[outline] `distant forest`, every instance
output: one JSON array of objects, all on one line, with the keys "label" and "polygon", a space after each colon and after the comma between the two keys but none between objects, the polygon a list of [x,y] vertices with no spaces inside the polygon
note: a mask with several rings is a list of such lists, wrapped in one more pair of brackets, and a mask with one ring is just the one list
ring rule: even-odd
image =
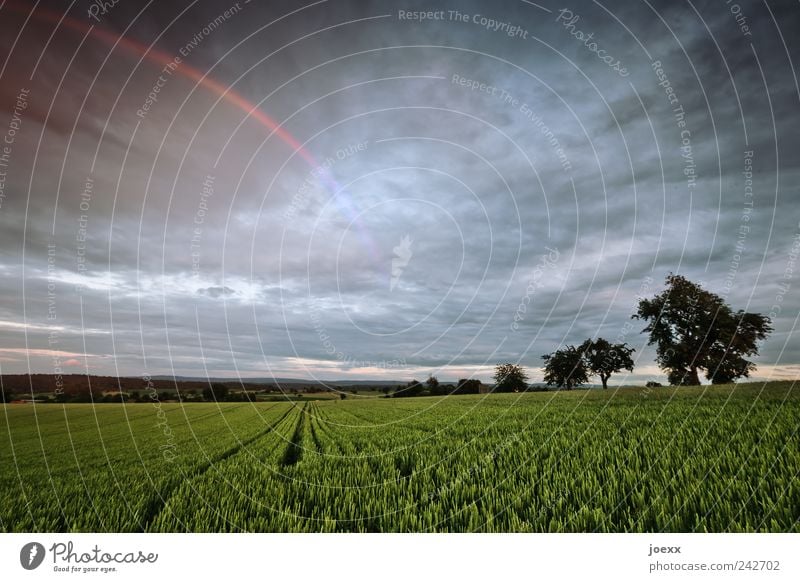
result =
[{"label": "distant forest", "polygon": [[[147,391],[188,393],[195,392],[199,394],[209,387],[209,382],[198,380],[149,379],[141,377],[88,376],[84,374],[63,375],[53,374],[0,375],[0,384],[4,393],[22,397],[26,394],[49,394],[61,392],[69,396],[90,393],[100,395],[107,392],[143,393]],[[240,382],[236,380],[222,381],[214,379],[213,384],[226,386],[231,391],[239,390],[295,393],[329,390],[323,383],[304,383],[295,381],[286,383]],[[360,384],[351,386],[337,384],[334,389],[349,392],[356,390],[376,390],[375,386]]]}]

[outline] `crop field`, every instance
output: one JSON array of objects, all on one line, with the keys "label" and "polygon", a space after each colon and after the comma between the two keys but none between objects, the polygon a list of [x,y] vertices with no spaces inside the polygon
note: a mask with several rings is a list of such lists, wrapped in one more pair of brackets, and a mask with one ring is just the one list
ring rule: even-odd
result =
[{"label": "crop field", "polygon": [[206,404],[5,405],[0,413],[0,527],[3,531],[324,532],[352,531],[447,532],[500,531],[507,532],[800,531],[800,387],[788,382],[714,387],[603,390],[401,399],[372,398],[290,403],[278,402]]}]

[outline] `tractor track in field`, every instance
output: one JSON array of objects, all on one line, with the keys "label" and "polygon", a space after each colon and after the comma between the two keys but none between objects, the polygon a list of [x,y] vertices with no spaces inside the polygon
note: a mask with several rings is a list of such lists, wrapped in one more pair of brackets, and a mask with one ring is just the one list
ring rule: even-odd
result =
[{"label": "tractor track in field", "polygon": [[309,422],[310,432],[315,445],[317,454],[320,455],[326,455],[323,444],[318,435],[316,426],[319,422],[318,411],[316,407],[312,403],[310,407],[311,408]]},{"label": "tractor track in field", "polygon": [[312,437],[316,446],[318,454],[322,456],[339,458],[344,455],[344,451],[339,443],[326,425],[322,412],[317,405],[312,404],[310,413],[309,424],[311,431]]},{"label": "tractor track in field", "polygon": [[[318,445],[322,443],[325,438],[329,443],[329,448],[334,448],[335,451],[321,452],[322,455],[340,458],[346,457],[345,450],[330,429],[321,409],[315,406],[315,412],[312,418],[312,429],[317,439]],[[314,428],[313,420],[316,420],[316,428]],[[320,449],[324,451],[324,446]]]},{"label": "tractor track in field", "polygon": [[300,414],[293,434],[289,443],[280,462],[280,466],[285,467],[297,464],[301,460],[303,453],[303,446],[302,446],[308,413],[307,415],[308,402],[300,410]]},{"label": "tractor track in field", "polygon": [[240,441],[234,446],[209,460],[182,474],[166,487],[166,493],[153,495],[147,504],[141,524],[143,532],[147,532],[151,526],[162,512],[178,488],[187,481],[196,479],[201,477],[216,465],[235,455],[251,444],[273,432],[287,417],[295,411],[295,406],[291,406],[283,415],[267,427],[251,437]]}]

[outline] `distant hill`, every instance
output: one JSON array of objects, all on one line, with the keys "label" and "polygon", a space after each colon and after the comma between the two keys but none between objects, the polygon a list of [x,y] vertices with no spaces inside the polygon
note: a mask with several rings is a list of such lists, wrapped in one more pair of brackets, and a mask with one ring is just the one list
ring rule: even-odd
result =
[{"label": "distant hill", "polygon": [[[315,385],[331,385],[340,386],[344,385],[395,386],[403,383],[407,380],[394,380],[390,381],[382,380],[307,380],[294,378],[270,377],[257,377],[253,378],[242,378],[240,382],[250,384],[292,384]],[[160,376],[152,376],[153,380],[162,380],[184,382],[202,382],[239,383],[239,379],[235,378],[217,377],[206,378],[202,377],[178,376],[158,375]]]},{"label": "distant hill", "polygon": [[[407,384],[408,379],[386,380],[321,380],[317,381],[292,378],[273,378],[263,377],[238,379],[226,377],[204,377],[158,375],[151,377],[150,384],[141,377],[89,376],[78,374],[58,376],[52,374],[32,374],[0,375],[0,385],[6,394],[30,394],[32,389],[34,394],[54,393],[60,381],[63,392],[69,395],[108,392],[120,390],[124,392],[141,392],[151,389],[161,392],[174,392],[176,389],[184,393],[192,391],[199,393],[211,384],[225,384],[231,390],[290,392],[356,391],[381,390]],[[576,389],[582,390],[603,388],[597,384],[586,384]],[[542,383],[532,383],[530,387],[547,387]],[[441,385],[452,386],[457,383],[444,381]]]},{"label": "distant hill", "polygon": [[247,378],[240,381],[234,378],[214,377],[210,378],[173,376],[152,376],[149,383],[141,377],[88,376],[80,374],[58,376],[53,374],[0,375],[0,385],[5,393],[22,394],[55,393],[60,383],[63,392],[71,395],[120,390],[126,392],[154,389],[158,391],[201,391],[211,383],[220,383],[234,389],[259,390],[269,388],[291,391],[296,390],[321,390],[332,389],[365,390],[403,384],[404,381],[314,381],[288,378]]}]

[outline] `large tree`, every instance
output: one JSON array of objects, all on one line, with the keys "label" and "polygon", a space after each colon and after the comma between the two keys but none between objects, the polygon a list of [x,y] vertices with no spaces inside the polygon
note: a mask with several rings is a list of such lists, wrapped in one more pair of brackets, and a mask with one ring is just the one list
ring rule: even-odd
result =
[{"label": "large tree", "polygon": [[595,340],[588,339],[578,348],[582,353],[590,374],[600,376],[603,388],[607,390],[607,381],[612,374],[624,370],[633,371],[634,365],[631,355],[635,350],[625,343],[613,344],[602,338]]},{"label": "large tree", "polygon": [[581,350],[573,345],[569,345],[552,353],[541,356],[545,362],[544,371],[544,380],[549,385],[554,385],[570,390],[579,385],[587,382],[589,372],[586,361]]},{"label": "large tree", "polygon": [[478,394],[481,392],[481,388],[482,382],[478,379],[459,379],[455,390],[451,393],[456,394]]},{"label": "large tree", "polygon": [[643,331],[650,334],[649,344],[657,345],[657,361],[660,367],[667,372],[669,381],[673,385],[700,385],[698,370],[704,370],[706,378],[715,383],[729,383],[740,377],[747,377],[756,365],[744,358],[758,354],[758,341],[765,339],[772,330],[770,318],[759,314],[732,310],[722,298],[679,275],[670,274],[666,279],[667,288],[663,292],[651,299],[641,299],[637,313],[631,316],[649,322]]},{"label": "large tree", "polygon": [[438,378],[430,374],[426,382],[426,385],[430,394],[433,395],[443,395],[447,394],[447,387],[439,382]]},{"label": "large tree", "polygon": [[402,397],[412,397],[419,396],[422,394],[424,387],[418,380],[413,380],[404,387],[400,387],[395,393],[394,391],[393,397],[397,398]]},{"label": "large tree", "polygon": [[521,366],[509,363],[506,363],[496,366],[494,377],[495,383],[494,392],[521,392],[527,389],[527,385],[528,376]]}]

